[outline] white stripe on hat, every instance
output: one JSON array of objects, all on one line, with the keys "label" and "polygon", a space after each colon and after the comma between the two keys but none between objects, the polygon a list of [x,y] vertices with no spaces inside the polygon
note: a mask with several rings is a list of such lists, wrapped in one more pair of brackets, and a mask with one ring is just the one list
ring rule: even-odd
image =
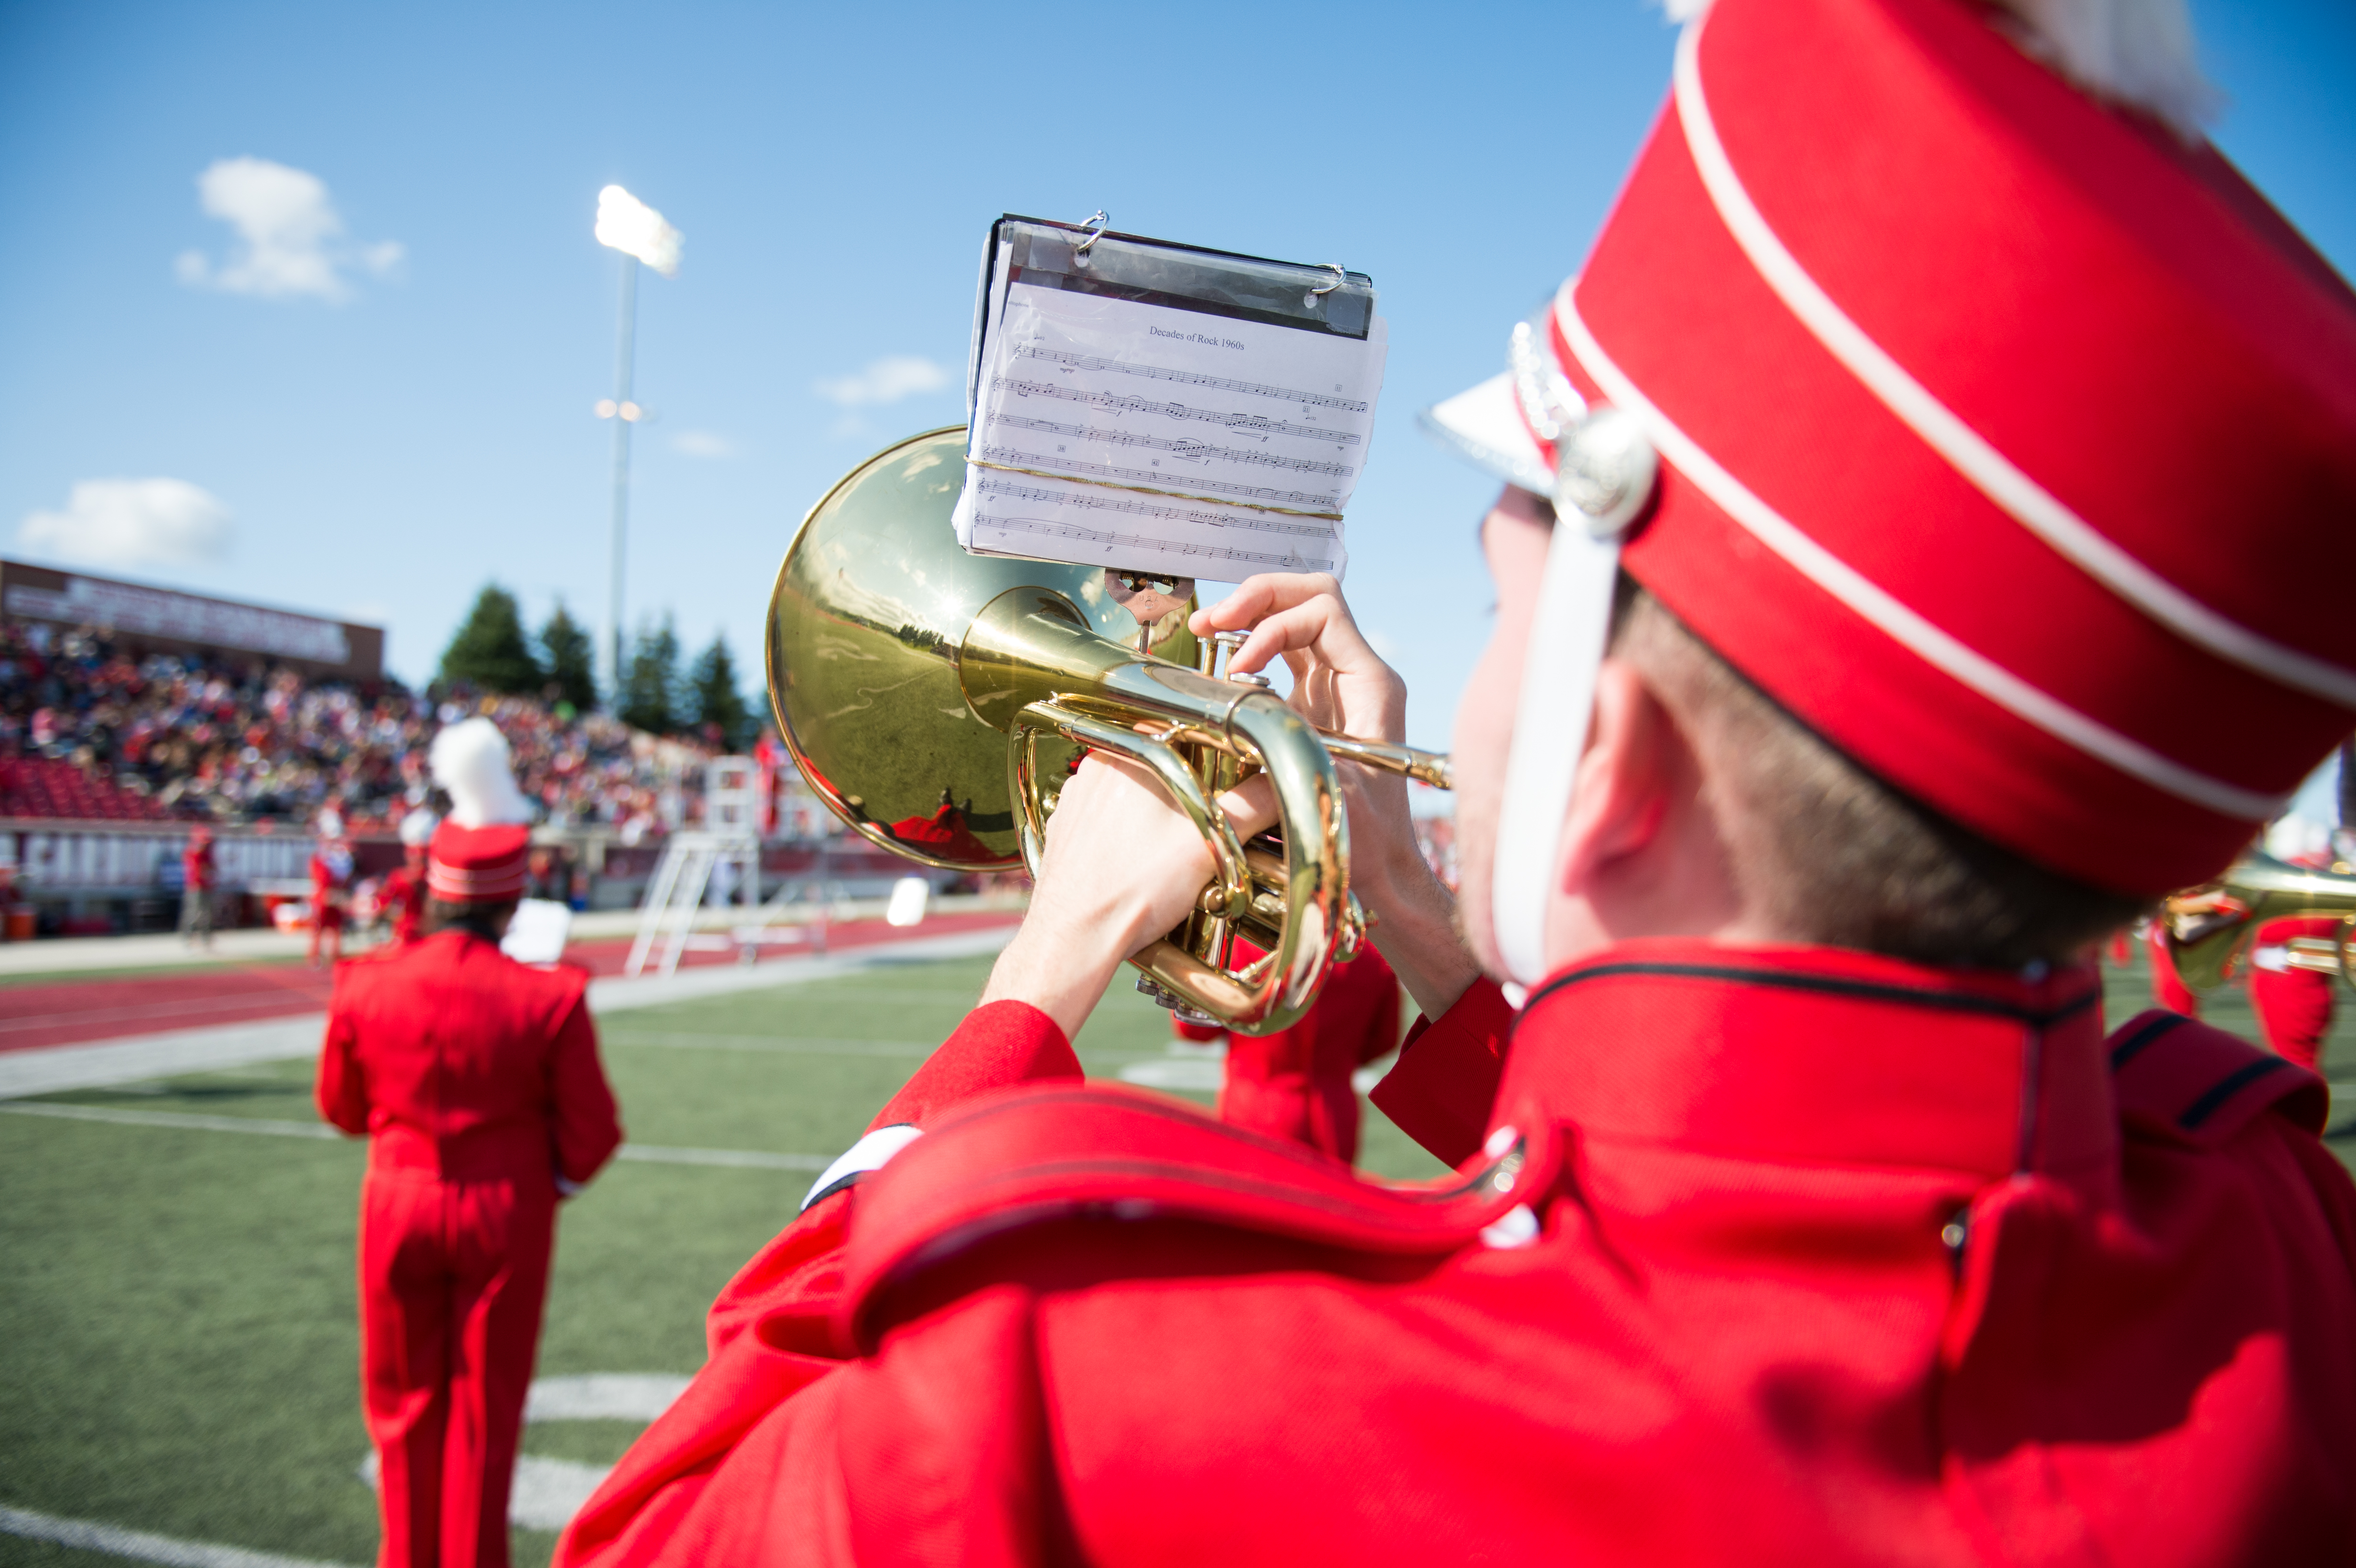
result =
[{"label": "white stripe on hat", "polygon": [[1995,504],[2116,594],[2190,642],[2279,683],[2356,708],[2356,672],[2274,641],[2214,611],[2166,580],[2109,539],[2023,472],[1917,380],[1844,312],[1788,251],[1750,198],[1717,133],[1703,88],[1697,57],[1707,13],[1684,27],[1676,55],[1675,97],[1688,148],[1717,212],[1760,275],[1822,346],[1901,421]]},{"label": "white stripe on hat", "polygon": [[1607,355],[1578,312],[1573,278],[1558,292],[1555,321],[1581,365],[1612,403],[1639,421],[1661,454],[1733,519],[1805,577],[1885,635],[1956,681],[2047,733],[2158,789],[2223,815],[2256,823],[2271,819],[2288,798],[2223,782],[2180,763],[2069,707],[1938,627],[1835,555],[1755,495],[1671,421]]}]

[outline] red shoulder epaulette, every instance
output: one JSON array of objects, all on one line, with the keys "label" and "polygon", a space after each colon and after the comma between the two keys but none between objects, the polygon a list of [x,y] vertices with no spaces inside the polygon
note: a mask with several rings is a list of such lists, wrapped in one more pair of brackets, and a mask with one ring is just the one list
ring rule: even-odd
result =
[{"label": "red shoulder epaulette", "polygon": [[2123,1123],[2130,1131],[2202,1147],[2221,1144],[2270,1109],[2309,1133],[2320,1134],[2328,1115],[2329,1094],[2322,1079],[2289,1061],[2233,1035],[2169,1010],[2151,1009],[2128,1021],[2105,1041]]},{"label": "red shoulder epaulette", "polygon": [[1540,1152],[1530,1136],[1496,1137],[1478,1166],[1436,1184],[1391,1186],[1369,1182],[1330,1157],[1224,1125],[1189,1105],[1155,1093],[1107,1085],[1016,1088],[978,1097],[929,1130],[862,1186],[847,1250],[836,1328],[842,1342],[870,1351],[883,1330],[878,1300],[986,1239],[1061,1220],[1187,1221],[1347,1252],[1434,1259],[1459,1251],[1526,1199],[1542,1178]]}]

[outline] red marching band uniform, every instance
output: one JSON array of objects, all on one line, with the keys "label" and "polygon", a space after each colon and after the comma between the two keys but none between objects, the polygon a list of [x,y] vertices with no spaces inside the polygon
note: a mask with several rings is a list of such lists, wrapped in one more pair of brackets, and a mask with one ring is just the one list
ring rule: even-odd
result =
[{"label": "red marching band uniform", "polygon": [[[560,1541],[560,1564],[1170,1563],[2297,1563],[2356,1561],[2356,1189],[2319,1139],[2327,1091],[2312,1073],[2189,1019],[2155,1010],[2105,1033],[2093,964],[1969,972],[1811,945],[1651,936],[1529,973],[1505,939],[1502,875],[1498,948],[1526,1004],[1483,979],[1412,1037],[1374,1100],[1456,1175],[1400,1189],[1146,1093],[1087,1083],[1061,1028],[1021,1000],[977,1008],[712,1307],[704,1371],[624,1459]],[[2089,886],[2151,897],[2218,872],[2347,728],[2356,701],[2356,621],[2308,614],[2292,581],[2356,574],[2356,297],[2212,149],[2146,112],[2098,100],[1963,0],[1722,0],[1686,25],[1673,93],[1583,271],[1516,341],[1512,371],[1433,411],[1459,445],[1545,495],[1577,427],[1539,429],[1551,388],[1633,421],[1659,458],[1657,489],[1616,563],[1789,713],[1882,779],[1991,842]],[[1580,542],[1558,505],[1547,574]],[[1533,108],[1562,82],[1534,66]]]},{"label": "red marching band uniform", "polygon": [[[1226,1038],[1227,1047],[1215,1113],[1223,1123],[1323,1151],[1347,1164],[1355,1161],[1359,1146],[1360,1116],[1354,1074],[1361,1068],[1390,1052],[1399,1040],[1400,986],[1380,952],[1368,945],[1354,960],[1333,967],[1308,1016],[1291,1027],[1261,1036],[1230,1035],[1221,1027],[1173,1020],[1177,1036],[1203,1043]],[[1258,948],[1243,941],[1233,961],[1242,965],[1260,956]]]},{"label": "red marching band uniform", "polygon": [[413,942],[421,935],[424,904],[428,892],[428,861],[430,844],[438,821],[431,812],[420,809],[409,812],[402,821],[398,834],[403,848],[403,864],[387,875],[380,897],[380,908],[391,923],[391,940],[399,945]]},{"label": "red marching band uniform", "polygon": [[[455,926],[338,966],[316,1091],[321,1115],[346,1132],[372,1140],[361,1197],[359,1265],[364,1410],[380,1460],[380,1563],[456,1568],[509,1562],[507,1503],[549,1278],[557,1200],[586,1184],[618,1147],[622,1136],[585,1000],[587,974],[573,967],[539,971],[516,963],[477,931]],[[466,785],[444,778],[458,805],[433,835],[426,880],[432,898],[455,904],[510,904],[523,891],[529,829],[469,808]],[[464,736],[506,766],[506,745],[484,719],[489,737]]]}]

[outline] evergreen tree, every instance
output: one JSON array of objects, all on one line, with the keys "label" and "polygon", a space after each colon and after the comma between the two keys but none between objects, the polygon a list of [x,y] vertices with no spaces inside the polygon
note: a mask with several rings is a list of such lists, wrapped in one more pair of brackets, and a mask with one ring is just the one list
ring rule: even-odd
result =
[{"label": "evergreen tree", "polygon": [[755,734],[754,720],[739,688],[734,662],[723,635],[716,634],[712,644],[697,658],[690,677],[690,689],[694,722],[700,731],[731,752],[741,752],[750,746]]},{"label": "evergreen tree", "polygon": [[594,645],[590,633],[571,616],[560,598],[540,635],[548,679],[556,687],[556,699],[571,704],[577,711],[587,711],[596,707],[597,696],[594,670]]},{"label": "evergreen tree", "polygon": [[680,728],[682,703],[680,699],[680,645],[670,615],[666,614],[659,628],[649,624],[642,624],[621,691],[617,695],[618,715],[626,724],[659,734],[670,734]]},{"label": "evergreen tree", "polygon": [[487,583],[443,656],[439,677],[445,682],[466,682],[483,693],[537,695],[546,678],[528,643],[516,598],[495,583]]}]

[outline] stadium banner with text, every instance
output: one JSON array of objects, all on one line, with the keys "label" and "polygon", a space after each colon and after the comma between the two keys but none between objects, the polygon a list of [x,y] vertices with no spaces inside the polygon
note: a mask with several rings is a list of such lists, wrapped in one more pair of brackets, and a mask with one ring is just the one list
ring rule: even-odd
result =
[{"label": "stadium banner with text", "polygon": [[91,626],[106,629],[129,646],[147,652],[259,655],[299,667],[311,676],[373,681],[382,676],[383,634],[382,628],[0,560],[0,612],[11,619],[67,628]]}]

